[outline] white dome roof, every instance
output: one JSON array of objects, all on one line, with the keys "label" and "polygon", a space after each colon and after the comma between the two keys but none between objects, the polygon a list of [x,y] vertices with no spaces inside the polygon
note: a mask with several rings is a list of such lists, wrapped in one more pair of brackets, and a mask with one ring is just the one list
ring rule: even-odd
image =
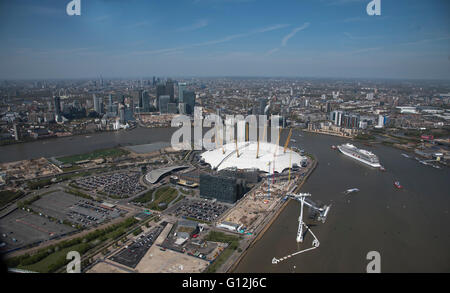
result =
[{"label": "white dome roof", "polygon": [[284,154],[284,146],[277,146],[276,144],[259,142],[259,149],[258,158],[256,158],[257,148],[257,142],[242,142],[238,144],[239,158],[237,156],[235,143],[230,143],[216,149],[204,152],[201,156],[206,163],[210,164],[213,169],[217,167],[217,171],[231,167],[235,167],[239,169],[246,169],[255,168],[268,173],[270,167],[270,173],[276,172],[280,173],[284,170],[295,164],[301,167],[301,161],[306,158],[289,149],[288,148]]}]

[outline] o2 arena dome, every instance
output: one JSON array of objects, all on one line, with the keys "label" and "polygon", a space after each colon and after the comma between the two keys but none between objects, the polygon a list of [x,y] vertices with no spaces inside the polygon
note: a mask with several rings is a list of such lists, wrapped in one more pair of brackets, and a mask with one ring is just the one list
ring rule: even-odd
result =
[{"label": "o2 arena dome", "polygon": [[259,151],[258,148],[258,143],[246,141],[246,142],[237,143],[237,150],[236,147],[236,143],[230,143],[217,147],[216,149],[207,151],[201,154],[202,161],[209,164],[212,169],[216,169],[219,171],[226,168],[235,167],[238,169],[258,169],[263,172],[272,173],[276,172],[280,173],[289,168],[296,165],[301,166],[302,161],[306,160],[306,158],[287,148],[285,153],[283,147],[272,143],[262,142],[259,143]]}]

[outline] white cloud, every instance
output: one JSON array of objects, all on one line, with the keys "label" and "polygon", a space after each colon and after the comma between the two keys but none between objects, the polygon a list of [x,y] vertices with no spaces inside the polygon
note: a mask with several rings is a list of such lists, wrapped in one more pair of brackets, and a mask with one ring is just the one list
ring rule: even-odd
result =
[{"label": "white cloud", "polygon": [[275,25],[268,27],[262,28],[251,31],[247,33],[235,34],[224,37],[219,39],[202,42],[188,45],[184,46],[170,48],[151,50],[141,51],[137,51],[131,53],[134,55],[158,54],[165,54],[177,51],[179,51],[191,48],[207,46],[222,43],[228,42],[235,39],[246,37],[248,36],[266,32],[271,31],[282,28],[288,25],[283,25],[277,24],[279,25]]},{"label": "white cloud", "polygon": [[306,23],[300,27],[298,27],[292,30],[292,32],[287,35],[282,39],[281,46],[284,47],[287,45],[288,40],[295,36],[296,33],[305,29],[308,27],[309,27],[310,23]]},{"label": "white cloud", "polygon": [[448,36],[437,37],[439,38],[428,39],[424,39],[410,42],[401,43],[398,45],[414,45],[424,43],[439,41],[446,40],[450,39],[450,35],[446,35]]},{"label": "white cloud", "polygon": [[[303,30],[310,26],[310,23],[308,22],[306,23],[305,23],[301,26],[293,29],[288,35],[284,36],[281,42],[281,47],[286,47],[287,45],[288,40],[295,36],[298,32]],[[271,55],[276,52],[279,51],[280,47],[269,50],[265,55],[267,56]]]},{"label": "white cloud", "polygon": [[278,24],[276,25],[275,25],[263,28],[257,31],[261,33],[263,32],[266,32],[275,30],[283,28],[289,26],[289,24]]}]

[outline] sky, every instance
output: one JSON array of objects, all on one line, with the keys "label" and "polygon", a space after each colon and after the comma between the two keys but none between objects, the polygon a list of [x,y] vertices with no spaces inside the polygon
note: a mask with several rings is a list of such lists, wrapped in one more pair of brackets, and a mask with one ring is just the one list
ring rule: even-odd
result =
[{"label": "sky", "polygon": [[68,16],[65,9],[70,0],[0,0],[0,79],[94,78],[101,76],[105,78],[135,78],[157,76],[185,77],[198,76],[269,76],[359,78],[450,79],[450,0],[381,0],[381,15],[369,16],[365,10],[370,0],[135,0],[81,0],[81,16]]}]

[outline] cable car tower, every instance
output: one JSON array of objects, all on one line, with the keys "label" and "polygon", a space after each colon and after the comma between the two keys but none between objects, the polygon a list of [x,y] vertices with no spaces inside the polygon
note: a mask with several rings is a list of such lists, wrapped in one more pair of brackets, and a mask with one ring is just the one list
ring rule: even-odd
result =
[{"label": "cable car tower", "polygon": [[[311,194],[309,193],[300,193],[298,194],[287,194],[287,196],[300,202],[301,206],[299,220],[299,224],[296,239],[297,243],[301,243],[304,239],[304,235],[309,231],[312,235],[314,239],[312,243],[312,247],[299,251],[279,259],[278,260],[275,256],[272,260],[272,264],[276,264],[291,257],[304,252],[315,249],[319,247],[320,243],[318,239],[315,235],[309,228],[303,220],[303,208],[306,204],[309,208],[310,214],[310,218],[312,218],[325,223],[328,213],[332,205],[326,205],[320,206],[316,203],[310,200]],[[306,232],[304,234],[304,227]]]}]

